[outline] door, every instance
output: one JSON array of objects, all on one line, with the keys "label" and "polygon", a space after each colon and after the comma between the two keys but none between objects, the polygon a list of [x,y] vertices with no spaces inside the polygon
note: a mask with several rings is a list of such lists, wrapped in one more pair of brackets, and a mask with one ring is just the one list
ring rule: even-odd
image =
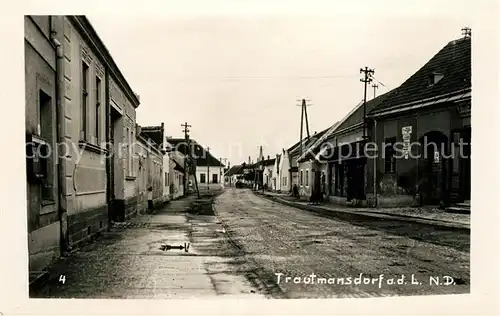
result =
[{"label": "door", "polygon": [[443,155],[449,155],[447,148],[447,138],[443,133],[436,131],[432,131],[424,135],[423,141],[426,146],[426,151],[424,151],[425,173],[424,175],[426,184],[424,202],[426,204],[436,205],[443,201],[448,200],[448,189],[447,185],[448,181],[444,181],[447,179],[447,162]]},{"label": "door", "polygon": [[[116,195],[115,189],[116,190],[115,182],[116,176],[116,172],[115,168],[119,168],[116,159],[117,159],[116,154],[112,154],[109,159],[109,167],[108,174],[109,180],[108,185],[109,189],[108,198],[109,196],[108,205],[108,221],[110,224],[112,220],[118,220],[115,217],[115,211],[116,207],[115,203]],[[115,140],[117,136],[118,123],[121,117],[121,115],[112,107],[111,107],[109,131],[110,139],[110,149],[114,153],[118,153],[117,149],[119,145]]]}]

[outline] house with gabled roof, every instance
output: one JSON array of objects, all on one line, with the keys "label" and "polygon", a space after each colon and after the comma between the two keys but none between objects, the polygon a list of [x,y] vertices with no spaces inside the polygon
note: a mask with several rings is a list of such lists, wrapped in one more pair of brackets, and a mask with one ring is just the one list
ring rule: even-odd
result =
[{"label": "house with gabled roof", "polygon": [[381,103],[369,112],[370,125],[372,140],[377,146],[378,154],[373,156],[368,165],[370,169],[367,190],[376,204],[382,205],[433,204],[446,205],[456,203],[468,203],[470,199],[470,185],[471,95],[471,38],[467,34],[466,37],[451,41],[403,83]]},{"label": "house with gabled roof", "polygon": [[[222,183],[222,179],[224,164],[218,159],[214,157],[212,153],[196,141],[192,139],[189,140],[189,146],[184,138],[168,138],[167,140],[169,144],[171,144],[174,149],[186,156],[190,152],[196,172],[196,180],[198,184],[218,184]],[[190,175],[188,180],[194,181]]]},{"label": "house with gabled roof", "polygon": [[308,152],[313,145],[330,129],[327,128],[310,136],[303,145],[301,149],[300,146],[294,150],[297,151],[297,158],[293,158],[296,162],[297,167],[298,179],[297,186],[300,199],[309,199],[313,193],[313,189],[319,189],[318,185],[317,183],[321,176],[321,172],[318,164],[311,160],[300,159],[304,154]]},{"label": "house with gabled roof", "polygon": [[368,133],[368,130],[364,131],[364,120],[365,106],[367,112],[369,111],[385,100],[391,92],[387,92],[371,100],[367,100],[366,105],[362,102],[358,103],[342,120],[334,124],[316,144],[301,157],[301,161],[310,161],[318,165],[317,169],[322,171],[319,185],[322,189],[324,197],[333,203],[342,204],[366,205],[365,195],[366,159],[364,151],[365,141],[363,135]]},{"label": "house with gabled roof", "polygon": [[276,158],[274,159],[274,163],[272,171],[272,176],[270,189],[273,191],[277,191],[280,186],[280,163],[282,155],[280,154],[276,154]]},{"label": "house with gabled roof", "polygon": [[236,165],[232,166],[228,169],[224,175],[225,179],[225,185],[231,186],[235,186],[236,182],[238,181],[240,177],[244,175],[244,165],[240,164],[241,165]]}]

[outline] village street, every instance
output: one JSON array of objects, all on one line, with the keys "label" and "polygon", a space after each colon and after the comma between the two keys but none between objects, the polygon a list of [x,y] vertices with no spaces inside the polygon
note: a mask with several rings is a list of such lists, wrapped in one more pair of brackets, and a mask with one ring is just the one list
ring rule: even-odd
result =
[{"label": "village street", "polygon": [[[455,231],[442,231],[421,225],[388,221],[373,221],[358,225],[319,216],[309,212],[270,201],[256,195],[250,190],[229,189],[217,198],[215,205],[219,218],[226,226],[231,239],[243,250],[247,261],[253,264],[260,277],[271,279],[278,283],[277,274],[281,273],[279,283],[272,292],[277,296],[289,298],[363,297],[371,296],[467,293],[469,289],[469,235]],[[389,285],[383,282],[380,288],[378,283],[367,285],[305,284],[303,279],[313,273],[319,278],[357,277],[360,273],[373,278],[378,278],[380,274],[384,274],[385,282],[392,277],[397,278],[405,274],[408,284],[404,285]],[[429,277],[441,277],[450,276],[454,278],[455,285],[429,285]],[[423,284],[411,285],[411,274]],[[294,277],[302,277],[301,283],[294,283]],[[285,277],[291,277],[286,284]]]},{"label": "village street", "polygon": [[[372,296],[469,293],[469,235],[459,231],[440,231],[424,225],[401,224],[389,221],[372,221],[357,225],[332,218],[323,217],[307,211],[276,203],[257,195],[250,189],[217,189],[203,190],[200,200],[194,194],[170,203],[150,214],[143,214],[122,223],[115,223],[110,231],[104,233],[89,244],[83,246],[50,268],[51,277],[47,284],[32,293],[32,297],[75,298],[178,298],[202,297],[297,298],[368,297]],[[363,281],[369,276],[370,284],[353,285],[360,273]],[[441,285],[429,285],[429,277],[440,278]],[[388,284],[392,277],[395,282],[403,276],[405,285]],[[174,248],[189,244],[188,251]],[[311,283],[305,280],[312,274],[316,275]],[[445,276],[452,276],[454,284],[449,283]],[[338,284],[340,278],[344,278],[344,284]],[[168,244],[172,249],[161,249]],[[352,284],[346,280],[352,276]]]}]

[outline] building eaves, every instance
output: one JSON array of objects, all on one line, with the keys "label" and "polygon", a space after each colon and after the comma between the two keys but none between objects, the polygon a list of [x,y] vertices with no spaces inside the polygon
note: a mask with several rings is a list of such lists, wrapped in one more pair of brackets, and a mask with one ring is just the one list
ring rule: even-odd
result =
[{"label": "building eaves", "polygon": [[105,63],[106,68],[131,101],[135,109],[139,106],[140,102],[139,98],[133,90],[125,78],[125,77],[115,62],[107,48],[86,16],[82,15],[72,15],[67,17],[78,30],[80,34],[84,37],[86,42],[91,46],[93,50]]}]

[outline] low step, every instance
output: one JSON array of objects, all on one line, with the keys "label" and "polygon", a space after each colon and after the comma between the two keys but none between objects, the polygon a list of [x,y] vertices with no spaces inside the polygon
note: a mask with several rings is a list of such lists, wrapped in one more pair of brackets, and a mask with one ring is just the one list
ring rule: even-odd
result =
[{"label": "low step", "polygon": [[470,201],[469,203],[463,202],[465,203],[457,203],[456,206],[459,207],[466,208],[470,208]]},{"label": "low step", "polygon": [[470,214],[470,207],[464,207],[454,206],[452,207],[448,207],[444,210],[447,212],[452,213],[466,214]]}]

